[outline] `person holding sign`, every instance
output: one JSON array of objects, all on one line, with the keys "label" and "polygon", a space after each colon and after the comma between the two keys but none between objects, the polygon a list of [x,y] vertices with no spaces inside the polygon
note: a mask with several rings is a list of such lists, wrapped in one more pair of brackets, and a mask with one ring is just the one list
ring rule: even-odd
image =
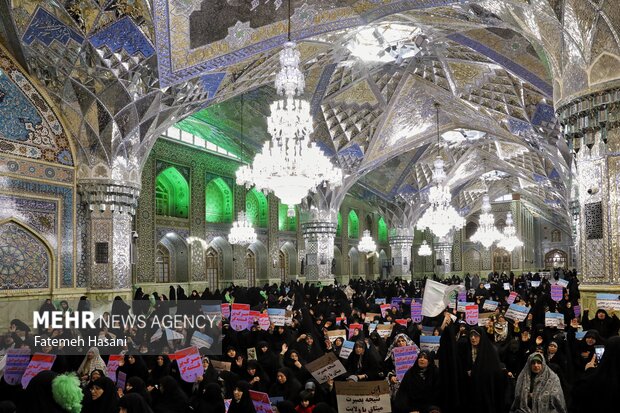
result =
[{"label": "person holding sign", "polygon": [[592,319],[589,318],[588,310],[584,310],[582,318],[583,330],[590,330],[592,329],[597,330],[602,338],[607,339],[617,334],[620,327],[620,319],[614,314],[611,318],[605,309],[598,309],[594,318]]},{"label": "person holding sign", "polygon": [[355,344],[353,353],[349,356],[347,366],[347,371],[349,375],[347,380],[360,381],[367,381],[378,380],[380,368],[376,359],[369,354],[366,347],[366,343],[359,339]]},{"label": "person holding sign", "polygon": [[227,413],[256,413],[256,411],[249,392],[250,390],[250,384],[244,381],[239,381],[233,391],[233,397],[229,408]]},{"label": "person holding sign", "polygon": [[515,399],[510,410],[511,413],[523,413],[527,412],[538,413],[563,413],[567,411],[561,384],[557,375],[547,366],[543,357],[538,353],[534,353],[529,357],[526,365],[518,376],[515,392]]},{"label": "person holding sign", "polygon": [[431,354],[427,351],[421,351],[418,356],[416,363],[406,372],[403,378],[398,391],[393,401],[393,413],[408,413],[412,411],[423,411],[433,405],[437,404],[440,399],[440,391],[439,372],[432,359]]}]

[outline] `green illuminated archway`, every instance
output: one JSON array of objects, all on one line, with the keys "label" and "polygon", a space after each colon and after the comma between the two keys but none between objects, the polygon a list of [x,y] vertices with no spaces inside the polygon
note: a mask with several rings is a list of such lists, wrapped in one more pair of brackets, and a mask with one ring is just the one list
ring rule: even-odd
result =
[{"label": "green illuminated archway", "polygon": [[349,238],[359,238],[359,222],[358,217],[355,211],[351,210],[348,216],[348,234]]},{"label": "green illuminated archway", "polygon": [[378,222],[378,241],[381,243],[386,243],[388,239],[388,229],[383,217],[380,217],[379,221]]},{"label": "green illuminated archway", "polygon": [[268,203],[267,199],[263,193],[258,191],[254,187],[246,194],[246,212],[248,221],[255,227],[266,228],[268,225]]},{"label": "green illuminated archway", "polygon": [[233,198],[232,191],[222,178],[215,178],[209,182],[205,189],[206,197],[206,209],[205,214],[206,222],[217,223],[231,223],[233,219]]},{"label": "green illuminated archway", "polygon": [[337,225],[336,236],[340,236],[341,235],[342,221],[341,213],[339,212],[338,211],[337,220]]},{"label": "green illuminated archway", "polygon": [[189,209],[189,186],[187,182],[180,172],[174,167],[169,167],[157,175],[156,184],[156,211],[157,215],[161,215],[182,218],[187,218]]},{"label": "green illuminated archway", "polygon": [[288,217],[288,206],[279,202],[278,217],[278,227],[280,231],[297,231],[297,208],[295,208],[295,216],[292,217]]}]

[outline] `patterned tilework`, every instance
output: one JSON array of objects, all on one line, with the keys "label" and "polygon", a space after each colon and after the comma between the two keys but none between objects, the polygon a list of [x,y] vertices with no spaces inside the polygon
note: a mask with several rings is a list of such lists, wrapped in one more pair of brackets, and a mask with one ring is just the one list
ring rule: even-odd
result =
[{"label": "patterned tilework", "polygon": [[10,157],[0,153],[0,171],[7,175],[12,175],[18,177],[26,177],[36,179],[41,179],[49,181],[53,181],[69,185],[73,185],[75,176],[75,172],[73,168],[59,167],[52,165],[37,163],[24,159]]},{"label": "patterned tilework", "polygon": [[227,73],[216,73],[203,76],[201,79],[204,91],[208,92],[208,98],[210,99],[214,98],[220,85]]},{"label": "patterned tilework", "polygon": [[57,202],[53,201],[24,198],[4,194],[0,194],[0,219],[15,218],[28,225],[36,231],[49,242],[55,250],[57,246],[57,229],[58,225],[57,218]]},{"label": "patterned tilework", "polygon": [[534,125],[541,125],[546,126],[542,124],[546,122],[546,124],[554,122],[555,118],[555,113],[553,107],[549,105],[541,103],[537,105],[536,110],[532,118],[531,123]]},{"label": "patterned tilework", "polygon": [[4,56],[3,49],[0,49],[0,152],[9,153],[17,156],[72,166],[73,160],[68,139],[58,119],[46,101],[39,93],[31,82],[23,75],[12,61]]},{"label": "patterned tilework", "polygon": [[89,38],[92,45],[97,48],[101,48],[107,46],[111,51],[116,52],[124,50],[130,55],[134,56],[139,53],[146,58],[152,56],[155,52],[154,47],[130,17],[125,17],[99,31]]},{"label": "patterned tilework", "polygon": [[83,287],[87,287],[88,279],[88,273],[89,269],[88,265],[89,261],[89,252],[87,232],[88,227],[86,205],[82,203],[79,197],[76,206],[76,261],[76,285],[78,288]]},{"label": "patterned tilework", "polygon": [[45,288],[49,287],[49,281],[52,265],[50,254],[44,243],[26,228],[12,221],[9,221],[0,226],[0,238],[3,242],[0,246],[0,290],[11,289],[22,289]]},{"label": "patterned tilework", "polygon": [[[45,196],[58,197],[61,201],[61,218],[62,224],[60,224],[60,245],[57,246],[61,263],[60,268],[60,285],[63,287],[73,287],[74,241],[73,235],[74,227],[73,207],[74,205],[74,192],[73,188],[63,186],[27,181],[11,178],[3,178],[3,188],[11,192],[27,193],[33,195],[39,194]],[[22,213],[17,208],[17,214]]]},{"label": "patterned tilework", "polygon": [[71,39],[78,43],[82,43],[83,37],[75,31],[68,27],[45,9],[39,7],[35,13],[22,38],[24,44],[31,45],[36,39],[49,47],[54,40],[66,46]]},{"label": "patterned tilework", "polygon": [[515,74],[533,85],[548,96],[552,98],[553,92],[552,86],[547,82],[517,63],[500,54],[494,50],[483,44],[459,33],[455,33],[447,36],[449,39],[466,46],[476,51],[493,60]]},{"label": "patterned tilework", "polygon": [[[270,25],[257,28],[252,38],[260,39],[257,43],[232,51],[225,41],[216,42],[206,47],[191,49],[186,30],[179,29],[179,24],[189,26],[188,18],[178,16],[178,5],[183,2],[174,3],[169,0],[154,0],[153,4],[155,33],[161,87],[188,80],[202,73],[220,69],[242,61],[251,56],[278,47],[287,40],[285,33],[280,33]],[[320,15],[315,18],[319,23],[291,34],[293,38],[299,40],[329,32],[363,25],[389,15],[415,9],[421,9],[463,3],[465,0],[406,0],[395,1],[390,4],[379,4],[373,9],[361,15],[333,17],[329,10],[325,10],[325,16]]]},{"label": "patterned tilework", "polygon": [[315,91],[311,101],[311,115],[314,117],[320,108],[320,106],[330,82],[330,80],[338,64],[328,64],[324,69],[322,73]]}]

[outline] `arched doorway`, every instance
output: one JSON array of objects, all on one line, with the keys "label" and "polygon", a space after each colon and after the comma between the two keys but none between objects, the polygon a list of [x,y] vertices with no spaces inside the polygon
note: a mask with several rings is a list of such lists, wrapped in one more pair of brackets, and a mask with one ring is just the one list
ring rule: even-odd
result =
[{"label": "arched doorway", "polygon": [[511,269],[511,254],[507,251],[501,248],[496,248],[493,254],[493,271],[501,274],[503,272],[509,273]]},{"label": "arched doorway", "polygon": [[562,268],[566,269],[568,265],[567,254],[563,251],[558,249],[554,249],[545,254],[545,267],[549,269],[558,268]]},{"label": "arched doorway", "polygon": [[336,246],[334,246],[334,261],[332,269],[332,274],[336,277],[340,277],[337,279],[341,279],[342,275],[342,254],[340,249]]},{"label": "arched doorway", "polygon": [[[209,284],[210,288],[219,288],[220,283],[232,281],[233,267],[233,254],[232,247],[224,237],[215,237],[209,244],[207,250],[212,249],[217,255],[217,276],[218,274],[217,283],[213,286]],[[206,279],[210,282],[208,275]]]},{"label": "arched doorway", "polygon": [[[158,243],[158,249],[156,258],[157,274],[157,282],[171,283],[176,282],[187,282],[189,277],[189,259],[188,246],[185,239],[181,237],[175,232],[169,232],[160,239]],[[160,263],[157,260],[161,258]],[[167,267],[167,276],[165,269]]]},{"label": "arched doorway", "polygon": [[156,271],[156,282],[161,283],[170,283],[170,253],[168,249],[163,244],[159,243],[157,247],[157,251],[155,263]]},{"label": "arched doorway", "polygon": [[219,272],[220,265],[219,260],[219,254],[214,248],[210,247],[206,252],[206,277],[208,284],[209,288],[214,292],[218,288],[220,275]]},{"label": "arched doorway", "polygon": [[247,283],[247,287],[254,287],[256,284],[257,265],[255,253],[251,249],[247,249],[245,257],[245,268]]},{"label": "arched doorway", "polygon": [[389,270],[391,266],[391,264],[384,249],[382,249],[379,253],[379,258],[378,256],[379,264],[379,269],[381,276],[382,279],[387,279],[389,274]]},{"label": "arched doorway", "polygon": [[350,277],[353,277],[359,275],[359,255],[358,250],[354,247],[352,247],[349,252],[348,254],[349,258],[349,273]]},{"label": "arched doorway", "polygon": [[297,251],[294,244],[288,240],[281,246],[279,254],[279,265],[280,279],[284,282],[292,279],[296,279],[297,273]]}]

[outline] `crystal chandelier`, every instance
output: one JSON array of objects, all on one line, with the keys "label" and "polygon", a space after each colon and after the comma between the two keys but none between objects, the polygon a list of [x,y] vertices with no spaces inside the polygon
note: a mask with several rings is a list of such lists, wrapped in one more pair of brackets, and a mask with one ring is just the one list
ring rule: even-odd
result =
[{"label": "crystal chandelier", "polygon": [[233,245],[247,245],[256,242],[257,236],[255,231],[251,224],[247,219],[246,213],[243,211],[239,211],[237,221],[233,222],[228,239],[229,243]]},{"label": "crystal chandelier", "polygon": [[437,157],[434,162],[433,181],[435,185],[430,188],[429,197],[429,201],[430,205],[416,224],[416,228],[422,231],[428,228],[434,235],[440,238],[446,236],[451,230],[462,228],[465,224],[465,220],[451,205],[451,196],[449,184],[445,183],[446,175],[444,168],[444,161],[439,155],[440,144],[439,125],[439,104],[435,102],[436,113]]},{"label": "crystal chandelier", "polygon": [[432,252],[429,246],[426,241],[427,240],[423,240],[423,242],[421,246],[419,247],[418,252],[418,256],[428,256],[432,255]]},{"label": "crystal chandelier", "polygon": [[491,207],[488,192],[483,197],[482,208],[481,206],[482,213],[479,219],[479,226],[476,232],[470,239],[473,242],[480,243],[483,247],[487,249],[497,241],[502,240],[502,235],[495,226],[495,222],[493,214],[491,212]]},{"label": "crystal chandelier", "polygon": [[363,253],[371,253],[376,251],[376,245],[370,234],[369,230],[364,230],[363,235],[358,245],[358,250]]},{"label": "crystal chandelier", "polygon": [[512,252],[516,248],[521,247],[525,244],[516,236],[516,229],[513,223],[512,215],[509,211],[507,214],[506,223],[503,234],[503,238],[499,241],[498,246],[504,249],[509,252]]},{"label": "crystal chandelier", "polygon": [[294,215],[294,205],[300,204],[309,191],[314,191],[320,185],[330,184],[336,186],[342,184],[342,171],[335,167],[314,142],[310,141],[310,135],[313,131],[309,103],[301,99],[305,85],[304,75],[299,68],[300,56],[295,43],[290,41],[290,10],[289,12],[289,39],[280,53],[281,70],[276,76],[275,84],[276,90],[283,98],[271,104],[271,114],[267,122],[271,140],[265,142],[261,151],[256,156],[252,164],[241,167],[236,173],[237,184],[249,187],[253,185],[259,190],[273,192],[281,201],[289,206],[288,215]]}]

